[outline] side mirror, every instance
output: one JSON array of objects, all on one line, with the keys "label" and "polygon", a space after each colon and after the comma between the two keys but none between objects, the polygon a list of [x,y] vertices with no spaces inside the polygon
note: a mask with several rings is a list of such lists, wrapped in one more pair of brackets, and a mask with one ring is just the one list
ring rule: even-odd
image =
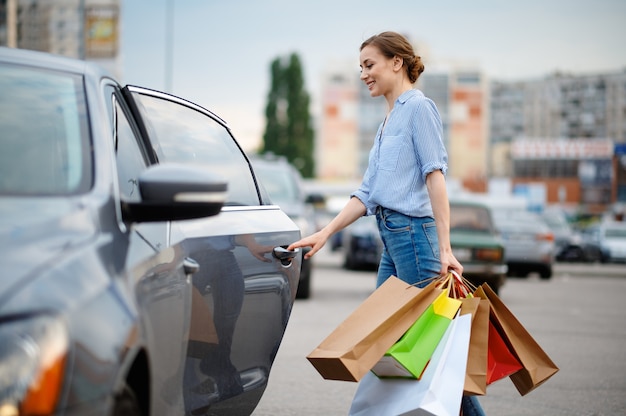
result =
[{"label": "side mirror", "polygon": [[226,201],[227,189],[227,182],[212,172],[200,167],[166,163],[152,166],[140,174],[138,178],[141,201],[137,202],[122,202],[122,211],[124,220],[130,222],[155,222],[194,219],[213,216],[218,214]]},{"label": "side mirror", "polygon": [[325,204],[326,200],[326,199],[323,194],[316,193],[312,193],[307,195],[305,202],[309,204],[318,205],[320,206]]}]

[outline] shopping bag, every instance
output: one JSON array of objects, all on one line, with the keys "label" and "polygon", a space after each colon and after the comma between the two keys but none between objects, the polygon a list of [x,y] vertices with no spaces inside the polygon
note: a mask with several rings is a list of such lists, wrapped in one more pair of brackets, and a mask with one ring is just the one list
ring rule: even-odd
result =
[{"label": "shopping bag", "polygon": [[477,297],[463,298],[462,301],[460,315],[470,314],[472,317],[470,339],[464,389],[464,395],[485,395],[487,386],[488,349],[489,331],[489,301]]},{"label": "shopping bag", "polygon": [[511,375],[522,369],[522,366],[515,356],[511,352],[496,328],[493,322],[489,321],[489,328],[488,351],[487,382],[488,385],[498,380],[502,379]]},{"label": "shopping bag", "polygon": [[372,371],[365,375],[358,385],[349,413],[350,416],[420,415],[459,416],[471,327],[471,315],[463,315],[453,319],[437,347],[420,380],[396,378],[379,378]]},{"label": "shopping bag", "polygon": [[406,283],[395,276],[391,276],[380,286],[306,357],[316,369],[325,379],[351,381],[358,381],[367,373],[385,353],[407,330],[428,307],[443,290],[436,287],[436,282],[432,282],[422,289]]},{"label": "shopping bag", "polygon": [[385,354],[371,370],[379,377],[391,377],[420,378],[433,353],[451,322],[461,306],[461,300],[449,298],[449,290],[444,290],[432,303],[407,331]]},{"label": "shopping bag", "polygon": [[543,383],[560,370],[525,328],[487,284],[483,284],[473,293],[477,296],[490,301],[491,311],[494,325],[511,351],[519,361],[523,368],[510,376],[512,381],[521,395],[525,395]]}]

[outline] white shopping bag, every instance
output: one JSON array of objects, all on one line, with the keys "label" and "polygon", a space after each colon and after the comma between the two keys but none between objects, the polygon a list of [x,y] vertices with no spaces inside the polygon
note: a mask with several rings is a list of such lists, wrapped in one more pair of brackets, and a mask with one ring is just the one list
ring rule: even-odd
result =
[{"label": "white shopping bag", "polygon": [[465,378],[471,325],[471,314],[455,317],[437,347],[420,380],[384,378],[379,378],[371,372],[365,375],[359,383],[349,412],[349,416],[385,416],[414,415],[459,416]]}]

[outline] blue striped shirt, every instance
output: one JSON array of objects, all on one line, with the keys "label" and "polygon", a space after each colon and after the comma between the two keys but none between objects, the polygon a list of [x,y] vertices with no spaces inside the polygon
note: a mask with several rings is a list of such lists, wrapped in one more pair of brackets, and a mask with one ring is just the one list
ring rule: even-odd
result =
[{"label": "blue striped shirt", "polygon": [[385,122],[381,123],[373,146],[369,155],[369,163],[360,188],[351,195],[360,199],[367,208],[366,215],[374,215],[378,206],[391,209],[409,216],[418,217],[433,216],[432,208],[425,181],[428,174],[436,170],[441,170],[445,176],[447,169],[447,153],[442,140],[442,121],[434,102],[417,89],[412,89],[402,94],[396,101]]}]

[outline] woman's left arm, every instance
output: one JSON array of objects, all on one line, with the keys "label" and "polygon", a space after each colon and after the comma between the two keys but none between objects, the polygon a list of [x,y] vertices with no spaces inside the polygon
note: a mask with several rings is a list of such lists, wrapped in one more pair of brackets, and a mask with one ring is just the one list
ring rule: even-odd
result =
[{"label": "woman's left arm", "polygon": [[443,173],[439,170],[435,170],[426,176],[426,183],[432,207],[438,235],[441,265],[440,275],[445,275],[451,270],[453,270],[462,276],[463,267],[454,256],[452,252],[450,240],[450,209],[445,179]]}]

